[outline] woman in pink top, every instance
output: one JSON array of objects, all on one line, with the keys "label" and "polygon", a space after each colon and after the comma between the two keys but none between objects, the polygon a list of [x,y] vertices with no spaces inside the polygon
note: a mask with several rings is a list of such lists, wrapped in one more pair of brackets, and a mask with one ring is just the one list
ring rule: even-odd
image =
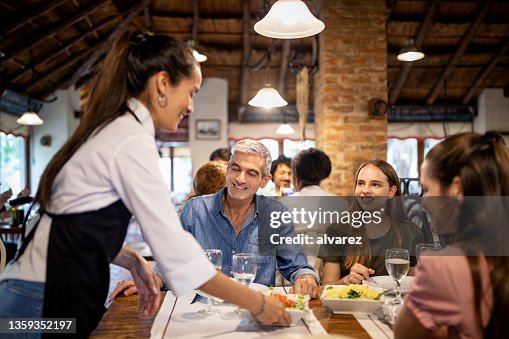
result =
[{"label": "woman in pink top", "polygon": [[435,256],[422,257],[416,269],[416,277],[395,325],[395,338],[421,338],[446,336],[457,338],[507,338],[509,334],[506,328],[509,311],[509,258],[506,252],[508,237],[507,218],[504,222],[496,217],[507,216],[509,206],[507,202],[509,194],[509,153],[501,136],[493,132],[488,132],[482,136],[474,133],[464,133],[447,138],[429,152],[421,168],[421,183],[425,198],[423,204],[430,212],[436,230],[455,228],[455,242]]}]

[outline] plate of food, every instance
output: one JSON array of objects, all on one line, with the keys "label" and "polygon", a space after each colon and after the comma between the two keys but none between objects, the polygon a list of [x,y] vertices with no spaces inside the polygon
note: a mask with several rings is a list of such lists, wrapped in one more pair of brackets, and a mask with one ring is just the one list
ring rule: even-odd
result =
[{"label": "plate of food", "polygon": [[304,319],[307,314],[309,310],[309,296],[300,294],[284,294],[272,292],[269,295],[269,297],[274,298],[280,301],[284,306],[286,310],[291,316],[291,322],[290,326],[295,326],[300,320]]},{"label": "plate of food", "polygon": [[[376,288],[381,288],[385,290],[394,289],[396,288],[396,282],[392,277],[388,275],[382,276],[376,276],[370,277],[370,280],[364,280],[361,284]],[[410,290],[411,283],[414,277],[410,276],[407,276],[403,278],[401,285],[401,293],[406,293]]]},{"label": "plate of food", "polygon": [[322,303],[330,309],[335,314],[371,313],[381,307],[380,298],[380,294],[384,290],[380,288],[375,288],[365,285],[326,285],[324,288],[320,298]]}]

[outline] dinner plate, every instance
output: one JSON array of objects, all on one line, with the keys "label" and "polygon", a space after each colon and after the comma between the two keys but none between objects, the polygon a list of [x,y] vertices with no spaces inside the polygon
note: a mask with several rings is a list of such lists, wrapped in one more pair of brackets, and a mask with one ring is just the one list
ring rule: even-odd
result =
[{"label": "dinner plate", "polygon": [[[374,280],[372,281],[363,280],[365,281],[361,282],[365,285],[376,288],[391,289],[396,289],[396,284],[395,280],[391,277],[387,275],[383,276],[374,276],[370,278]],[[406,276],[403,280],[401,284],[401,293],[406,293],[410,290],[411,283],[414,277],[410,276]]]},{"label": "dinner plate", "polygon": [[[251,284],[247,286],[251,289],[258,291],[264,294],[268,294],[269,289],[267,286],[257,283],[251,283]],[[207,298],[211,297],[214,301],[219,302],[224,302],[224,300],[220,298],[210,295],[200,290],[196,290],[196,293],[203,297]],[[230,278],[230,279],[235,280],[234,278]]]},{"label": "dinner plate", "polygon": [[[290,326],[294,326],[300,321],[307,318],[308,312],[310,312],[309,305],[309,296],[305,295],[303,299],[297,298],[299,297],[295,294],[288,294],[278,293],[276,294],[281,294],[285,296],[290,299],[295,300],[299,299],[304,301],[304,310],[286,309],[286,311],[290,314],[291,320]],[[241,312],[245,315],[251,317],[252,317],[250,312],[242,308]],[[283,325],[279,325],[275,324],[277,325],[270,325],[273,326],[281,326]]]}]

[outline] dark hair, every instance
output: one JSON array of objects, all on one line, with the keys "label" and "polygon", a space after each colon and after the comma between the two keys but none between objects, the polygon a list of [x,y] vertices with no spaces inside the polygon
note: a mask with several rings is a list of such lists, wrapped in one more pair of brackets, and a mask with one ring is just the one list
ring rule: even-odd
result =
[{"label": "dark hair", "polygon": [[212,161],[218,158],[225,161],[229,161],[230,159],[231,153],[229,149],[227,148],[218,148],[211,153],[209,157],[209,160]]},{"label": "dark hair", "polygon": [[[387,177],[388,181],[389,187],[396,186],[396,191],[392,199],[387,199],[385,210],[385,213],[389,216],[391,223],[390,229],[400,248],[402,241],[401,236],[397,227],[396,224],[403,223],[412,223],[405,211],[406,211],[402,201],[402,193],[400,187],[400,182],[397,174],[395,170],[390,164],[383,160],[376,159],[363,162],[359,167],[355,175],[354,190],[357,184],[357,180],[360,172],[363,168],[370,165],[376,167]],[[345,268],[349,268],[358,262],[366,266],[370,264],[372,255],[369,242],[365,242],[361,248],[358,246],[349,246],[349,253],[355,253],[355,255],[347,256],[345,262]],[[350,228],[353,232],[360,232],[364,239],[367,239],[366,227],[361,227],[356,229]],[[361,210],[362,208],[356,199],[353,199],[353,204],[352,209],[356,211]]]},{"label": "dark hair", "polygon": [[280,164],[284,164],[291,168],[291,162],[292,162],[291,158],[287,157],[283,155],[280,155],[277,159],[273,160],[272,164],[271,165],[270,173],[272,176],[272,181],[274,181],[274,174]]},{"label": "dark hair", "polygon": [[332,166],[330,159],[327,154],[320,150],[315,148],[309,148],[298,153],[293,160],[291,166],[294,177],[298,178],[302,187],[313,185],[319,185],[321,181],[328,177],[331,174]]},{"label": "dark hair", "polygon": [[[430,176],[439,181],[442,189],[449,188],[455,177],[459,177],[462,187],[464,196],[498,196],[502,198],[494,199],[480,208],[474,209],[464,203],[460,210],[460,215],[455,242],[462,244],[468,249],[468,260],[473,281],[475,309],[479,311],[482,297],[481,278],[479,268],[479,255],[489,251],[486,244],[501,244],[507,247],[507,225],[501,225],[493,222],[493,215],[498,212],[506,216],[509,209],[505,197],[509,196],[509,152],[505,146],[503,138],[496,132],[487,132],[483,135],[468,132],[456,135],[447,138],[429,151],[425,159],[427,163]],[[505,321],[509,312],[509,285],[506,281],[509,271],[509,256],[485,256],[488,264],[493,291],[493,308],[488,325],[484,331],[484,338],[496,338],[506,336]],[[480,312],[477,313],[478,322],[482,327]],[[491,241],[486,242],[485,237],[489,237]],[[505,233],[500,227],[505,227]]]},{"label": "dark hair", "polygon": [[183,78],[189,78],[196,67],[200,67],[193,56],[190,48],[184,43],[166,35],[151,35],[137,31],[125,31],[116,41],[103,62],[101,69],[92,84],[86,110],[77,129],[65,144],[50,161],[41,178],[35,199],[40,205],[43,210],[47,210],[50,203],[53,183],[60,170],[71,157],[88,139],[92,134],[97,132],[114,120],[128,111],[127,100],[131,97],[138,97],[145,92],[148,80],[155,74],[161,71],[168,72],[170,84],[177,86]]}]

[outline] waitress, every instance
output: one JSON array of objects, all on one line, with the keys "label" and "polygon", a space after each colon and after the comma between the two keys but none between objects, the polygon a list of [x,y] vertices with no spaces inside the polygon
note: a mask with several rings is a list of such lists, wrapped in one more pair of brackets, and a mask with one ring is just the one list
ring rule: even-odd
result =
[{"label": "waitress", "polygon": [[133,213],[140,224],[144,235],[173,292],[180,295],[197,288],[248,309],[262,324],[289,323],[289,316],[280,303],[236,283],[213,268],[192,236],[183,230],[159,171],[157,150],[154,140],[156,128],[175,131],[180,121],[193,112],[193,97],[198,91],[202,80],[201,71],[190,50],[185,44],[168,36],[143,34],[132,30],[120,36],[103,62],[102,68],[91,88],[87,109],[76,131],[49,163],[41,178],[35,200],[40,206],[40,218],[27,236],[14,261],[9,264],[0,276],[0,318],[76,318],[77,337],[88,337],[102,317],[109,284],[109,264],[113,262],[128,269],[136,282],[140,296],[140,308],[145,315],[155,314],[160,297],[155,278],[146,261],[139,255],[122,247],[129,219]]}]

